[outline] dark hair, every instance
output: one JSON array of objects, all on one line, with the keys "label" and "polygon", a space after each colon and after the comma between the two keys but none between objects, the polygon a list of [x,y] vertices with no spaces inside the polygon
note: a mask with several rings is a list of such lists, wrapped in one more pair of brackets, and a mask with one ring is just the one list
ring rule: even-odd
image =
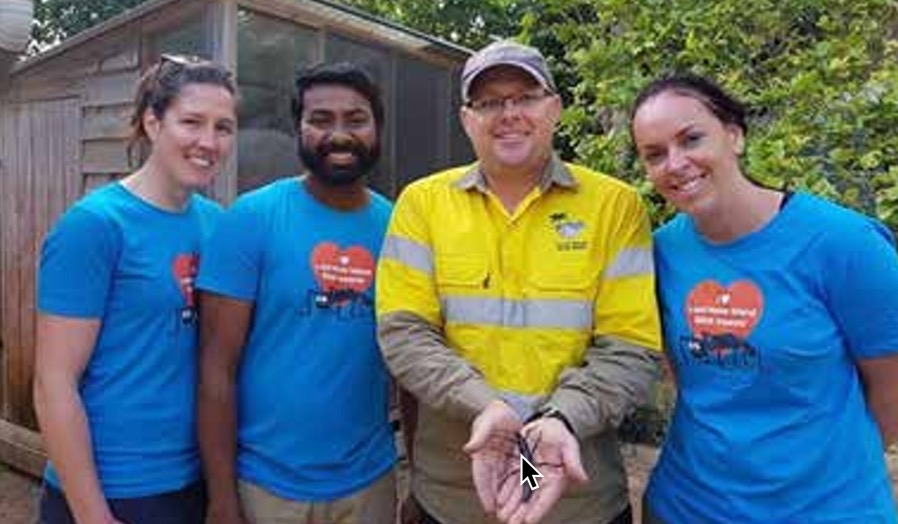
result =
[{"label": "dark hair", "polygon": [[143,125],[143,115],[149,108],[158,119],[162,119],[168,108],[186,85],[198,83],[219,86],[236,96],[236,89],[231,73],[223,66],[208,60],[194,56],[174,55],[165,54],[144,73],[139,82],[135,96],[134,109],[130,120],[131,134],[129,145],[129,154],[135,144],[145,142],[148,138]]},{"label": "dark hair", "polygon": [[303,113],[303,97],[305,92],[312,87],[320,85],[338,85],[350,88],[358,92],[369,102],[378,131],[382,129],[384,120],[384,108],[381,96],[380,90],[365,70],[354,64],[346,62],[319,64],[303,70],[298,73],[295,82],[295,90],[291,106],[294,122],[298,129]]},{"label": "dark hair", "polygon": [[[724,124],[737,125],[742,131],[743,135],[747,135],[749,110],[748,106],[736,98],[711,79],[689,72],[678,72],[655,80],[641,90],[634,101],[630,114],[630,132],[631,142],[635,148],[636,141],[633,132],[633,120],[639,108],[650,99],[664,92],[670,91],[682,96],[691,97],[701,103]],[[747,173],[743,172],[743,176],[756,186],[781,191],[787,188],[789,181],[785,181],[783,187],[778,188],[757,179]]]},{"label": "dark hair", "polygon": [[650,99],[664,92],[671,91],[680,95],[690,97],[700,102],[720,120],[724,123],[738,126],[745,135],[748,131],[747,117],[748,113],[748,107],[727,92],[712,80],[689,72],[678,72],[655,80],[641,90],[637,96],[630,112],[630,133],[633,140],[632,122],[639,108]]}]

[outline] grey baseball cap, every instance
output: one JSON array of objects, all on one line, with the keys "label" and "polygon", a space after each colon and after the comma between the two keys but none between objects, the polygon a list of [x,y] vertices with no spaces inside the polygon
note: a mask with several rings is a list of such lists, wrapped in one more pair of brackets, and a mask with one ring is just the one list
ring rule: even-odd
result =
[{"label": "grey baseball cap", "polygon": [[468,101],[470,88],[473,82],[481,73],[494,66],[505,65],[519,68],[527,73],[548,91],[557,92],[555,84],[544,57],[537,49],[509,40],[503,40],[492,43],[476,52],[466,61],[462,74],[462,101]]}]

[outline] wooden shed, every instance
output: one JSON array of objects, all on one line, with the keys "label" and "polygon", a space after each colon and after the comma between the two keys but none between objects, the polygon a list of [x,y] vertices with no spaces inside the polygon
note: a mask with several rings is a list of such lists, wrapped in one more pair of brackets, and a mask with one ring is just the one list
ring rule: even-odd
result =
[{"label": "wooden shed", "polygon": [[35,271],[37,255],[45,233],[65,208],[87,191],[132,171],[138,162],[127,155],[128,120],[134,87],[141,73],[163,53],[184,53],[209,57],[235,70],[241,97],[238,140],[234,158],[209,193],[226,204],[241,192],[299,170],[289,100],[295,70],[322,61],[350,60],[365,66],[382,86],[387,111],[382,161],[370,183],[385,195],[394,196],[405,183],[440,168],[471,159],[470,149],[458,122],[458,70],[469,52],[462,48],[326,0],[152,0],[15,66],[0,92],[0,460],[26,471],[39,472],[44,458],[32,408],[31,391],[35,337]]}]

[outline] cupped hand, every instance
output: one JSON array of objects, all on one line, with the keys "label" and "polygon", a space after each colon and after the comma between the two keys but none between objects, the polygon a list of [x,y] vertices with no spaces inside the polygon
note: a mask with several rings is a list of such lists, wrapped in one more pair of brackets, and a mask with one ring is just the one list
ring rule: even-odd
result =
[{"label": "cupped hand", "polygon": [[[472,459],[472,475],[478,496],[485,511],[492,515],[497,509],[500,492],[519,486],[519,456],[516,436],[522,427],[522,421],[514,410],[505,402],[497,400],[490,403],[474,420],[471,427],[471,436],[463,449]],[[507,505],[509,500],[503,500]]]},{"label": "cupped hand", "polygon": [[534,466],[543,476],[538,487],[525,503],[518,494],[522,491],[503,493],[497,515],[500,521],[510,524],[536,524],[548,513],[571,484],[588,482],[588,477],[581,463],[579,443],[575,437],[559,419],[549,417],[537,419],[527,425],[521,430],[531,449],[534,459]]}]

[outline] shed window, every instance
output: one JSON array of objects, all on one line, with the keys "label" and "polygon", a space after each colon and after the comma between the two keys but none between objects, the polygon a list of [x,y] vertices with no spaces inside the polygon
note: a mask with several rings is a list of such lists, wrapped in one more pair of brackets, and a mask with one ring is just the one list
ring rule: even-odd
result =
[{"label": "shed window", "polygon": [[243,192],[260,186],[274,179],[294,175],[299,171],[299,165],[294,125],[290,107],[295,72],[314,63],[319,55],[317,31],[293,23],[240,8],[238,15],[238,79],[241,101],[239,112],[238,155],[238,191]]},{"label": "shed window", "polygon": [[296,174],[300,169],[293,118],[290,109],[294,78],[298,70],[322,61],[348,61],[360,65],[370,73],[381,90],[385,108],[384,132],[381,137],[381,159],[369,182],[371,186],[386,196],[393,197],[408,182],[448,166],[468,161],[472,156],[458,121],[457,69],[396,48],[348,36],[337,23],[322,30],[304,26],[292,21],[241,8],[238,12],[238,80],[241,98],[238,140],[238,191],[243,192],[260,186],[274,179]]}]

